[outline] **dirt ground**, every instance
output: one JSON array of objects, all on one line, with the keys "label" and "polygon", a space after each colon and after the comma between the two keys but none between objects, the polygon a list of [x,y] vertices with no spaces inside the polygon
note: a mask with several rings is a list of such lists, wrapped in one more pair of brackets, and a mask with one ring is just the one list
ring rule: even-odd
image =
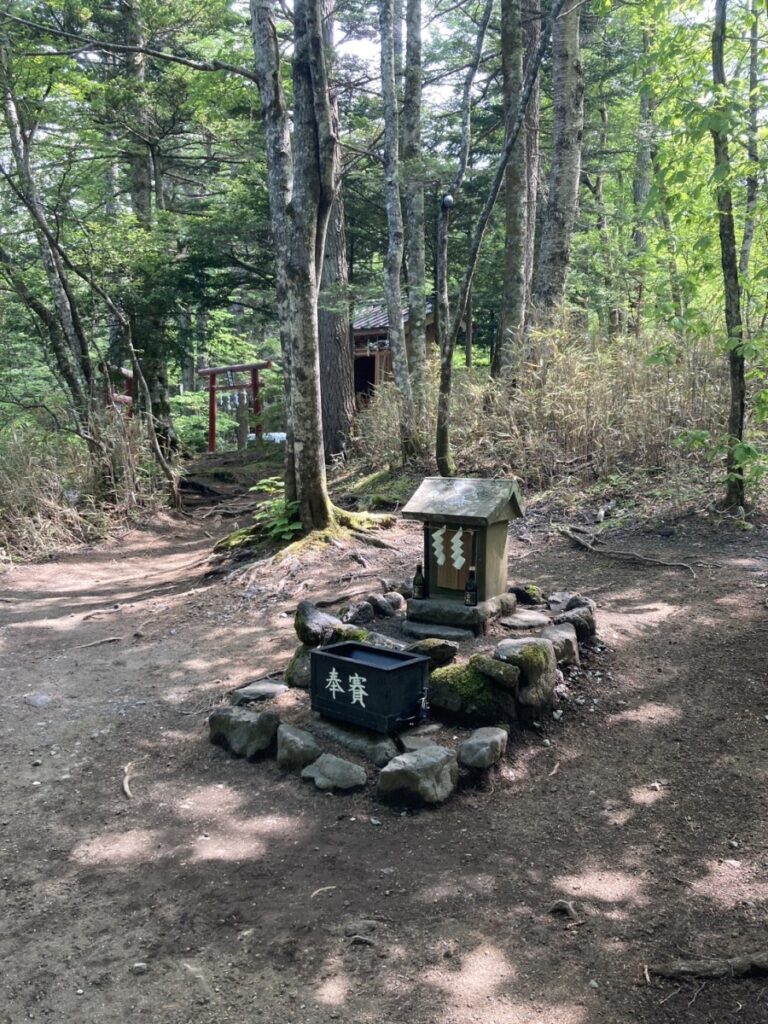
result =
[{"label": "dirt ground", "polygon": [[[670,536],[638,529],[616,531],[613,544],[692,566],[694,571],[620,562],[577,550],[538,517],[512,541],[509,577],[587,593],[597,601],[601,644],[574,682],[561,722],[512,736],[507,762],[483,790],[465,789],[439,810],[404,814],[376,803],[371,792],[327,797],[269,762],[245,763],[208,744],[206,711],[233,687],[284,666],[293,647],[292,613],[299,598],[326,596],[413,571],[421,543],[417,526],[399,522],[388,535],[394,550],[364,549],[367,570],[352,558],[352,544],[257,568],[250,580],[203,580],[212,535],[231,525],[213,517],[191,521],[164,516],[110,544],[6,572],[0,579],[0,635],[3,717],[0,733],[0,863],[2,899],[0,1021],[311,1024],[339,1021],[366,1024],[607,1024],[677,1022],[756,1024],[768,1020],[768,978],[670,982],[646,974],[645,967],[682,956],[733,956],[768,948],[768,679],[768,533],[691,517]],[[556,899],[574,900],[578,923],[549,912]],[[371,943],[352,944],[345,933],[364,930]],[[305,698],[292,694],[284,710],[290,717]]]}]

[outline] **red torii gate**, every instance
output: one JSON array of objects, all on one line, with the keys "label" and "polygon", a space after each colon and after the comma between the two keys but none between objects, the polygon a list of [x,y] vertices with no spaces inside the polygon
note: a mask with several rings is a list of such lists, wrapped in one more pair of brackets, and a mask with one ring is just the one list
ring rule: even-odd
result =
[{"label": "red torii gate", "polygon": [[[223,390],[252,390],[252,408],[254,415],[258,417],[262,411],[262,405],[259,392],[260,387],[259,370],[271,368],[271,361],[264,361],[255,363],[237,364],[221,367],[209,367],[198,370],[198,375],[209,378],[209,389],[208,452],[212,453],[216,451],[216,434],[217,392]],[[250,382],[243,382],[239,383],[235,381],[235,373],[250,372]],[[223,385],[216,384],[218,375],[227,375],[227,384]],[[255,431],[258,438],[262,435],[262,424],[257,420]]]}]

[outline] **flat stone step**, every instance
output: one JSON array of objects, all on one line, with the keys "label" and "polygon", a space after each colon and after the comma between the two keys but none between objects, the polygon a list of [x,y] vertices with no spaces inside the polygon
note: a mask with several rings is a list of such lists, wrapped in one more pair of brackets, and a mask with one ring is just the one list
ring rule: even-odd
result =
[{"label": "flat stone step", "polygon": [[407,620],[402,623],[401,629],[405,635],[419,639],[434,638],[459,642],[474,639],[474,633],[470,630],[448,625],[411,621]]},{"label": "flat stone step", "polygon": [[512,615],[500,619],[500,624],[512,630],[524,630],[542,628],[552,625],[552,621],[551,617],[541,612],[535,611],[521,610]]},{"label": "flat stone step", "polygon": [[263,701],[272,699],[287,691],[288,687],[281,683],[262,680],[253,682],[235,690],[230,695],[230,701],[233,705],[237,706],[257,701]]}]

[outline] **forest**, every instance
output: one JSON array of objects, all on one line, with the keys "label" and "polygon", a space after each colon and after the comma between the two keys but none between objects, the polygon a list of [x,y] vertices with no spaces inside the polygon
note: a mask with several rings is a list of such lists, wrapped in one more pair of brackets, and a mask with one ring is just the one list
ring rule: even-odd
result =
[{"label": "forest", "polygon": [[0,885],[0,1020],[103,1024],[764,1024],[766,1016],[768,865],[768,203],[768,4],[741,0],[1,0],[0,59],[4,132],[0,153]]},{"label": "forest", "polygon": [[[257,427],[285,433],[285,496],[305,530],[327,527],[336,515],[326,487],[333,468],[416,465],[443,475],[514,472],[533,490],[565,479],[581,485],[623,474],[661,473],[705,480],[712,498],[739,515],[758,499],[765,466],[765,328],[768,309],[764,126],[766,12],[759,3],[518,3],[299,3],[121,0],[97,3],[7,3],[1,15],[3,99],[0,400],[0,531],[6,558],[57,542],[96,536],[108,521],[160,500],[179,505],[185,458],[205,445],[206,385],[200,367],[270,360]],[[381,380],[361,394],[353,324],[371,308],[384,314],[389,362]],[[130,416],[122,399],[127,377],[135,394]],[[221,411],[232,429],[233,406]]]}]

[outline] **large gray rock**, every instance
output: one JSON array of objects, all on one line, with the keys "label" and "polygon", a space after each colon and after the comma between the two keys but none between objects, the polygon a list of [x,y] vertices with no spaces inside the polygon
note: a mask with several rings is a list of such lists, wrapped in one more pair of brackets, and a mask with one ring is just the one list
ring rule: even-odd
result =
[{"label": "large gray rock", "polygon": [[486,727],[475,730],[468,739],[461,744],[458,754],[459,762],[468,767],[476,769],[485,769],[490,767],[501,759],[506,749],[508,740],[508,734],[504,729],[493,727]]},{"label": "large gray rock", "polygon": [[322,736],[352,752],[369,760],[378,767],[382,767],[398,754],[398,749],[393,740],[386,736],[368,731],[347,723],[333,722],[319,718],[313,724],[314,730]]},{"label": "large gray rock", "polygon": [[230,695],[230,701],[233,705],[238,706],[254,702],[260,702],[272,699],[289,690],[285,684],[266,680],[257,680],[233,691]]},{"label": "large gray rock", "polygon": [[359,788],[365,785],[367,781],[367,776],[365,770],[359,766],[328,753],[324,753],[313,763],[304,768],[301,773],[301,778],[307,780],[313,780],[317,788],[323,790],[336,790],[347,791]]},{"label": "large gray rock", "polygon": [[277,731],[277,762],[280,767],[287,770],[294,770],[303,768],[318,759],[322,753],[321,748],[313,735],[306,731],[290,725],[281,724]]},{"label": "large gray rock", "polygon": [[449,625],[406,620],[401,625],[402,632],[407,636],[423,639],[430,638],[448,640],[458,643],[474,639],[475,634],[472,630]]},{"label": "large gray rock", "polygon": [[365,639],[366,631],[350,624],[346,624],[336,617],[324,612],[308,601],[301,601],[297,607],[294,622],[294,626],[298,637],[303,644],[309,648],[347,640],[360,640]]},{"label": "large gray rock", "polygon": [[574,626],[579,641],[584,642],[589,640],[596,632],[596,625],[594,615],[591,609],[587,607],[581,606],[560,614],[555,617],[553,621],[557,624],[569,623]]},{"label": "large gray rock", "polygon": [[520,683],[517,695],[517,703],[524,715],[538,713],[551,705],[557,678],[557,665],[554,647],[551,640],[534,637],[504,640],[498,644],[494,656],[498,660],[518,666],[520,673]]},{"label": "large gray rock", "polygon": [[311,680],[311,658],[310,654],[311,648],[301,643],[297,648],[284,674],[285,683],[290,687],[309,689]]},{"label": "large gray rock", "polygon": [[576,630],[572,623],[566,622],[558,625],[551,625],[542,630],[540,636],[545,639],[551,640],[554,646],[557,662],[578,666],[580,662],[579,651]]},{"label": "large gray rock", "polygon": [[338,637],[338,631],[343,629],[344,625],[338,618],[322,611],[309,601],[300,601],[295,614],[294,625],[299,640],[308,647],[313,647],[334,642]]},{"label": "large gray rock", "polygon": [[536,584],[530,583],[509,584],[508,591],[516,597],[518,604],[528,606],[542,606],[546,604],[546,600],[541,589]]},{"label": "large gray rock", "polygon": [[411,653],[420,654],[430,658],[430,667],[435,668],[450,664],[455,658],[459,651],[459,643],[434,637],[417,641],[409,645],[407,649]]},{"label": "large gray rock", "polygon": [[400,755],[393,760],[381,771],[377,790],[379,797],[385,800],[412,803],[440,804],[446,801],[454,791],[458,778],[458,765],[455,752],[440,746],[428,746],[423,749]]},{"label": "large gray rock", "polygon": [[580,594],[573,594],[569,599],[565,606],[565,611],[570,611],[579,608],[588,608],[593,614],[596,610],[596,603],[592,599]]},{"label": "large gray rock", "polygon": [[275,712],[269,711],[257,712],[238,707],[223,707],[215,710],[210,716],[208,721],[211,741],[238,756],[250,759],[268,752],[273,745],[279,724],[279,717]]}]

